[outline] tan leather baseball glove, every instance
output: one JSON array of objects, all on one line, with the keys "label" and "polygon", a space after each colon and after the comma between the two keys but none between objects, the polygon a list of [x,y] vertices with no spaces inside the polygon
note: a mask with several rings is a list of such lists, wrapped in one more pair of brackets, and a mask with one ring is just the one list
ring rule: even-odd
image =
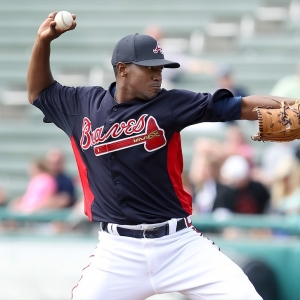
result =
[{"label": "tan leather baseball glove", "polygon": [[253,140],[258,141],[263,141],[286,142],[291,141],[296,139],[300,139],[300,103],[296,103],[293,105],[289,105],[284,101],[280,102],[274,99],[273,100],[280,104],[280,108],[267,107],[261,106],[255,107],[253,111],[257,113],[259,125],[259,130],[257,134],[252,137]]}]

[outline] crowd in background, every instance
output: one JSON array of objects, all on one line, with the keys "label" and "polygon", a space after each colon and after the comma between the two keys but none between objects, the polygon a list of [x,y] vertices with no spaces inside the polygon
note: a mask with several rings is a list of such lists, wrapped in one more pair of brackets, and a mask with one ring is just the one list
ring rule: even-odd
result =
[{"label": "crowd in background", "polygon": [[71,207],[76,203],[77,199],[76,190],[77,180],[67,173],[65,163],[66,157],[62,150],[58,148],[51,148],[45,155],[45,157],[33,159],[28,166],[28,184],[26,189],[23,194],[11,200],[3,187],[0,191],[0,202],[2,207],[6,207],[9,211],[17,213],[25,213],[29,214],[41,211],[62,209]]},{"label": "crowd in background", "polygon": [[[255,155],[255,149],[248,140],[239,122],[227,122],[224,126],[224,140],[209,138],[198,138],[193,145],[193,155],[191,164],[182,176],[185,190],[192,195],[194,215],[200,216],[208,213],[228,215],[233,213],[244,214],[300,214],[300,145],[298,141],[286,143],[270,143],[264,145],[264,149],[259,161]],[[68,175],[65,169],[65,155],[60,149],[51,149],[43,159],[37,159],[31,162],[28,172],[29,178],[27,189],[19,198],[8,201],[9,197],[4,188],[0,186],[0,206],[4,207],[12,212],[33,213],[43,210],[58,210],[67,208],[73,211],[73,219],[78,221],[87,220],[83,213],[83,200],[81,195],[75,194],[80,184],[78,180]],[[151,35],[162,43],[166,58],[180,62],[182,67],[177,70],[163,70],[163,88],[175,88],[180,72],[199,73],[214,75],[215,79],[215,89],[222,88],[230,89],[235,96],[245,96],[249,95],[248,87],[237,84],[234,72],[229,65],[218,65],[212,61],[200,60],[189,56],[179,51],[172,50],[164,43],[162,29],[155,25],[151,25],[145,29],[145,33]],[[300,92],[300,67],[294,76],[281,79],[270,92],[271,95],[299,98]]]},{"label": "crowd in background", "polygon": [[210,213],[213,212],[248,214],[298,214],[300,211],[300,175],[299,144],[295,143],[276,143],[266,144],[262,156],[261,163],[257,162],[255,156],[255,150],[247,140],[240,126],[236,124],[231,124],[226,127],[226,136],[224,141],[209,139],[200,139],[195,142],[191,167],[188,174],[190,182],[194,204],[194,210],[196,214]]}]

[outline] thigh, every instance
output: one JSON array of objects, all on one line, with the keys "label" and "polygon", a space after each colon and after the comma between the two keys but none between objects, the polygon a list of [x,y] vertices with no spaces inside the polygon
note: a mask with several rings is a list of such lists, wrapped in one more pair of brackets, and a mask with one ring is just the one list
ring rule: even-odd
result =
[{"label": "thigh", "polygon": [[104,232],[100,234],[100,242],[97,247],[93,256],[90,257],[90,263],[82,272],[82,276],[78,284],[72,291],[72,299],[83,300],[87,299],[91,300],[108,299],[121,300],[125,299],[139,300],[143,300],[154,294],[149,278],[147,264],[143,256],[142,245],[138,239],[127,238],[110,235]]},{"label": "thigh", "polygon": [[161,270],[157,275],[155,282],[158,286],[157,288],[162,292],[168,292],[177,291],[194,300],[198,299],[225,300],[234,300],[249,299],[261,300],[252,284],[239,266],[222,253],[214,243],[192,229],[188,229],[177,242],[177,246],[170,250],[168,257],[161,266]]}]

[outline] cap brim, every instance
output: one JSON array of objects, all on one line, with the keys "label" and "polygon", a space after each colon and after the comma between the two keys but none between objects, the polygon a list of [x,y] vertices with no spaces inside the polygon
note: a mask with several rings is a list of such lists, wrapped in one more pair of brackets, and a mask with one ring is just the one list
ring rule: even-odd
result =
[{"label": "cap brim", "polygon": [[135,62],[131,62],[137,65],[153,67],[154,66],[163,66],[166,68],[179,68],[180,66],[180,64],[178,63],[163,59],[149,59],[151,60],[146,60]]}]

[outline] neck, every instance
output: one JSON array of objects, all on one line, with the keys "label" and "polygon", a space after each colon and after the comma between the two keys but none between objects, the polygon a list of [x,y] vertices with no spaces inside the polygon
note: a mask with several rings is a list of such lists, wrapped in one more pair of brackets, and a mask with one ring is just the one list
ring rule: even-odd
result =
[{"label": "neck", "polygon": [[115,102],[119,104],[119,103],[116,97],[117,97],[117,92],[115,90],[114,97]]},{"label": "neck", "polygon": [[125,103],[133,99],[134,97],[131,96],[128,92],[127,88],[123,85],[119,83],[115,85],[117,86],[116,87],[114,95],[114,99],[118,104]]},{"label": "neck", "polygon": [[118,81],[116,84],[116,88],[114,96],[114,100],[119,104],[126,103],[133,100],[138,98],[139,99],[143,100],[143,98],[138,96],[136,92],[136,91],[131,88],[129,84],[124,81]]}]

